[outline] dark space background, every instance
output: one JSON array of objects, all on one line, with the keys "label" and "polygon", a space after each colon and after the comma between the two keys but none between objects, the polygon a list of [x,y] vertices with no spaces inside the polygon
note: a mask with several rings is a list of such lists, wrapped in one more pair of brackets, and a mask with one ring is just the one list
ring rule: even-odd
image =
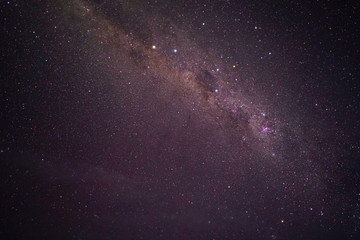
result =
[{"label": "dark space background", "polygon": [[1,123],[0,148],[1,172],[1,206],[0,239],[332,239],[360,239],[360,150],[359,13],[359,3],[355,1],[252,1],[218,0],[209,1],[133,0],[75,0],[71,1],[23,0],[1,1],[1,72]]}]

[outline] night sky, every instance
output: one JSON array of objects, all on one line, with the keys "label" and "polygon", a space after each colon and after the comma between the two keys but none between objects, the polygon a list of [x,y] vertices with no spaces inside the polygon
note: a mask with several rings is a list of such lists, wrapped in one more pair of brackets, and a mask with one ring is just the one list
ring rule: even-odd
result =
[{"label": "night sky", "polygon": [[137,240],[141,239],[192,240],[279,240],[360,239],[360,89],[359,48],[360,40],[359,1],[346,1],[148,0],[1,0],[1,49],[0,94],[1,108],[0,157],[1,196],[0,239],[112,239]]}]

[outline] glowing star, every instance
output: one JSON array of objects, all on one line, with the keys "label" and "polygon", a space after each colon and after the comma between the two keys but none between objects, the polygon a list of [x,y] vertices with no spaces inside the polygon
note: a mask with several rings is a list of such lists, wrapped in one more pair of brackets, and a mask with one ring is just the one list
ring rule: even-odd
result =
[{"label": "glowing star", "polygon": [[234,63],[233,68],[236,68],[236,65]]},{"label": "glowing star", "polygon": [[216,94],[217,93],[220,91],[217,89],[214,90]]},{"label": "glowing star", "polygon": [[152,49],[156,49],[156,46],[154,45],[152,45]]},{"label": "glowing star", "polygon": [[173,49],[173,52],[176,53],[179,51],[177,49]]},{"label": "glowing star", "polygon": [[281,223],[284,223],[284,220],[281,220]]},{"label": "glowing star", "polygon": [[272,131],[272,129],[268,127],[263,126],[261,130],[262,133],[271,133]]}]

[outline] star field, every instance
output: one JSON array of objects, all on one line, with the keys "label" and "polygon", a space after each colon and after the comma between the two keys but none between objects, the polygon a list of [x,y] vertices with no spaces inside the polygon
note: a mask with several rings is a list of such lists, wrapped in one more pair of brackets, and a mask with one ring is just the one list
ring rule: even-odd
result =
[{"label": "star field", "polygon": [[3,104],[0,154],[2,161],[2,188],[0,238],[5,239],[343,239],[358,239],[360,224],[360,202],[359,81],[358,49],[359,35],[358,19],[359,4],[348,2],[311,1],[303,2],[202,1],[128,0],[100,1],[90,0],[46,1],[6,1],[1,3],[2,41],[1,99]]}]

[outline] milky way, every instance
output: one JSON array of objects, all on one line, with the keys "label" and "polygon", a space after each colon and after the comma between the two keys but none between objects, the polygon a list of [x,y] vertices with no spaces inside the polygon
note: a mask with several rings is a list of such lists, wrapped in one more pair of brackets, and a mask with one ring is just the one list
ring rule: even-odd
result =
[{"label": "milky way", "polygon": [[[274,115],[274,109],[262,109],[261,103],[255,98],[248,97],[241,89],[241,78],[221,59],[217,61],[214,53],[208,54],[198,47],[183,30],[173,31],[174,36],[182,39],[175,41],[176,49],[161,51],[161,45],[168,43],[160,40],[154,46],[137,39],[131,31],[127,35],[121,25],[115,25],[102,16],[95,13],[95,9],[85,3],[73,6],[76,10],[75,15],[80,16],[80,20],[85,22],[88,31],[92,32],[97,42],[107,45],[115,55],[115,59],[124,58],[131,64],[129,68],[144,69],[143,75],[147,75],[152,78],[159,79],[158,87],[167,89],[184,102],[186,107],[191,109],[197,114],[210,121],[216,121],[220,127],[231,122],[233,126],[226,126],[240,136],[243,141],[249,137],[261,139],[267,141],[275,141],[282,135],[279,131],[279,122],[274,116],[270,117],[266,115]],[[160,32],[156,27],[149,24],[148,34],[155,35],[159,38],[167,38],[166,34]],[[265,149],[270,146],[261,146]],[[231,67],[236,68],[236,63]],[[191,48],[191,52],[185,51]],[[214,52],[214,49],[208,50]]]},{"label": "milky way", "polygon": [[[4,180],[9,197],[3,201],[7,209],[2,225],[9,230],[0,232],[6,237],[48,239],[301,239],[356,239],[360,226],[359,191],[357,184],[351,185],[360,178],[355,163],[360,149],[356,139],[358,129],[355,114],[344,109],[354,108],[347,100],[337,101],[333,95],[342,88],[345,96],[355,88],[335,84],[334,68],[349,80],[354,75],[350,39],[340,58],[329,57],[331,45],[326,34],[316,36],[316,25],[325,26],[315,12],[328,8],[307,4],[273,5],[232,1],[97,1],[76,0],[72,1],[56,1],[10,2],[3,5],[19,10],[19,20],[9,21],[11,12],[3,18],[8,22],[4,30],[13,45],[8,44],[7,89],[8,128],[1,153],[6,158]],[[342,16],[355,14],[347,4],[337,12]],[[345,29],[351,28],[350,21],[344,20]],[[311,31],[303,24],[313,24]],[[303,16],[308,11],[310,20]],[[350,122],[343,120],[346,113]],[[335,38],[345,41],[345,36]]]}]

